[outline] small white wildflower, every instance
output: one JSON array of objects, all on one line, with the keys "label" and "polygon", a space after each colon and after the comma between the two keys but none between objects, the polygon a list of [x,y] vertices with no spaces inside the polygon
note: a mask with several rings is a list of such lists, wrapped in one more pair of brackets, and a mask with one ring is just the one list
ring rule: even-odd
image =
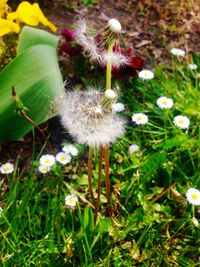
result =
[{"label": "small white wildflower", "polygon": [[52,155],[47,154],[42,156],[41,156],[39,161],[40,163],[40,165],[51,167],[52,166],[55,164],[55,157]]},{"label": "small white wildflower", "polygon": [[154,78],[154,73],[152,71],[148,70],[143,70],[139,72],[138,75],[140,79],[145,80],[149,80]]},{"label": "small white wildflower", "polygon": [[139,151],[139,146],[137,144],[133,144],[131,145],[130,145],[128,150],[130,155],[131,154],[132,154]]},{"label": "small white wildflower", "polygon": [[74,146],[70,144],[71,145],[65,145],[62,149],[64,152],[73,156],[77,156],[78,154],[78,149]]},{"label": "small white wildflower", "polygon": [[198,205],[196,206],[200,205],[200,192],[199,190],[194,188],[189,188],[191,189],[188,189],[186,193],[186,197],[189,203],[193,205]]},{"label": "small white wildflower", "polygon": [[189,127],[190,121],[188,117],[180,115],[176,116],[175,115],[173,122],[175,126],[177,126],[182,129],[187,129]]},{"label": "small white wildflower", "polygon": [[113,18],[109,20],[108,23],[109,26],[111,31],[115,33],[120,33],[121,31],[121,25],[119,21]]},{"label": "small white wildflower", "polygon": [[199,67],[195,64],[189,64],[189,67],[191,70],[195,70]]},{"label": "small white wildflower", "polygon": [[9,174],[13,172],[14,170],[14,165],[11,163],[7,163],[3,164],[0,168],[0,172],[3,174]]},{"label": "small white wildflower", "polygon": [[50,167],[49,166],[41,165],[38,167],[39,172],[43,173],[44,174],[50,171]]},{"label": "small white wildflower", "polygon": [[115,99],[117,95],[116,94],[114,91],[115,90],[109,89],[108,88],[105,92],[105,94],[106,98],[111,99]]},{"label": "small white wildflower", "polygon": [[3,212],[3,208],[1,206],[0,209],[0,217],[2,212]]},{"label": "small white wildflower", "polygon": [[112,111],[115,112],[121,112],[125,110],[125,107],[123,103],[117,102],[118,103],[113,103],[112,106]]},{"label": "small white wildflower", "polygon": [[177,48],[173,48],[170,50],[173,55],[183,57],[185,56],[185,51],[181,49]]},{"label": "small white wildflower", "polygon": [[173,100],[164,96],[159,98],[158,98],[156,102],[157,105],[162,109],[168,109],[172,108],[173,104]]},{"label": "small white wildflower", "polygon": [[192,219],[192,223],[197,227],[199,227],[199,223],[197,219],[194,217]]},{"label": "small white wildflower", "polygon": [[72,194],[73,195],[67,195],[65,198],[65,205],[72,207],[75,207],[77,202],[78,202],[78,197]]},{"label": "small white wildflower", "polygon": [[132,120],[132,121],[136,123],[138,125],[142,125],[147,123],[148,122],[148,118],[147,115],[146,115],[142,113],[135,113],[134,115],[133,113]]},{"label": "small white wildflower", "polygon": [[58,154],[57,152],[56,159],[56,160],[60,163],[64,165],[70,162],[71,160],[71,156],[68,154],[64,152],[59,152]]}]

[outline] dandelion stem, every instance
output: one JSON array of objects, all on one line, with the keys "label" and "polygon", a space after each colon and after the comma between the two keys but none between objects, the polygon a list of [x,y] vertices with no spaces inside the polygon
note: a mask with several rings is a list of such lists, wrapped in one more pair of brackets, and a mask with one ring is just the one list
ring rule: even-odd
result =
[{"label": "dandelion stem", "polygon": [[150,201],[150,203],[154,203],[155,202],[165,194],[171,190],[176,184],[177,182],[176,181],[171,185],[170,185],[167,189],[160,193],[160,194]]},{"label": "dandelion stem", "polygon": [[112,215],[112,212],[110,200],[110,180],[109,163],[109,147],[110,146],[106,145],[104,147],[104,154],[105,164],[105,168],[106,184],[106,192],[107,202],[107,206],[108,214],[111,215]]},{"label": "dandelion stem", "polygon": [[89,191],[92,203],[94,206],[94,197],[92,187],[92,167],[93,163],[92,165],[93,157],[93,148],[91,147],[89,147],[88,158],[88,183]]},{"label": "dandelion stem", "polygon": [[[111,89],[111,82],[112,68],[112,64],[111,60],[108,60],[106,67],[106,89]],[[108,53],[112,53],[113,48],[114,44],[114,39],[113,41],[112,39],[108,45]]]},{"label": "dandelion stem", "polygon": [[94,219],[96,225],[96,223],[97,217],[99,209],[100,203],[101,186],[102,171],[103,159],[103,148],[104,147],[100,146],[99,155],[99,164],[98,179],[98,183],[97,196],[97,200],[95,208],[95,214]]}]

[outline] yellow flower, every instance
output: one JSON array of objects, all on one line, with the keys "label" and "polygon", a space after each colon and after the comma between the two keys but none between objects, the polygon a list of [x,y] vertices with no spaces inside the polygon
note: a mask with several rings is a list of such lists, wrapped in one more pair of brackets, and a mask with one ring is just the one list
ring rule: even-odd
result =
[{"label": "yellow flower", "polygon": [[0,18],[4,17],[3,16],[7,11],[8,7],[7,2],[9,0],[0,0]]},{"label": "yellow flower", "polygon": [[54,33],[57,29],[56,26],[51,23],[44,15],[39,6],[37,3],[32,4],[28,3],[30,2],[24,1],[21,3],[20,3],[16,11],[17,12],[13,12],[9,13],[8,14],[7,18],[11,20],[15,20],[21,22],[23,22],[28,25],[33,26],[38,26],[39,23],[41,23],[46,26],[49,27]]},{"label": "yellow flower", "polygon": [[0,37],[1,37],[6,34],[13,32],[17,33],[21,30],[20,29],[19,25],[12,21],[0,18]]}]

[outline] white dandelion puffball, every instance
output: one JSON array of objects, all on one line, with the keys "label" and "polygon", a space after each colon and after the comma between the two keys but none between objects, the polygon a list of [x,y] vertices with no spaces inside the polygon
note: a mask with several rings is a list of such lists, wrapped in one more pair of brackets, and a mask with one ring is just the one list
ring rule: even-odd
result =
[{"label": "white dandelion puffball", "polygon": [[132,154],[139,151],[139,146],[137,144],[134,144],[130,145],[128,150],[129,154]]},{"label": "white dandelion puffball", "polygon": [[194,188],[189,188],[191,189],[188,189],[186,193],[186,197],[189,203],[193,205],[198,205],[196,206],[200,205],[200,192],[199,190]]},{"label": "white dandelion puffball", "polygon": [[65,198],[65,205],[72,207],[75,207],[77,202],[78,202],[78,197],[72,194],[73,195],[67,195]]},{"label": "white dandelion puffball", "polygon": [[188,117],[180,115],[176,116],[175,116],[173,121],[174,125],[182,129],[187,129],[189,127],[190,121]]},{"label": "white dandelion puffball", "polygon": [[64,152],[73,156],[77,156],[78,154],[78,149],[74,146],[70,144],[71,145],[65,145],[62,149]]},{"label": "white dandelion puffball", "polygon": [[64,152],[60,152],[56,154],[56,160],[60,163],[64,165],[70,162],[71,160],[71,155],[68,154]]},{"label": "white dandelion puffball", "polygon": [[110,30],[115,33],[120,33],[121,31],[121,26],[120,22],[116,19],[113,18],[109,20],[108,23]]},{"label": "white dandelion puffball", "polygon": [[14,165],[11,163],[7,163],[3,164],[0,168],[0,172],[3,174],[9,174],[13,172],[14,170]]},{"label": "white dandelion puffball", "polygon": [[133,113],[132,120],[133,122],[138,125],[143,125],[147,123],[148,122],[148,118],[147,115],[146,115],[142,113],[135,113],[134,115]]},{"label": "white dandelion puffball", "polygon": [[59,113],[63,125],[75,139],[78,143],[82,144],[86,144],[93,147],[97,147],[115,142],[120,135],[124,133],[124,127],[125,123],[123,119],[118,117],[116,113],[113,113],[109,110],[102,106],[102,95],[99,91],[92,89],[85,91],[72,91],[68,92],[64,100],[63,100],[58,103]]},{"label": "white dandelion puffball", "polygon": [[189,64],[189,67],[191,70],[195,70],[199,67],[195,64]]},{"label": "white dandelion puffball", "polygon": [[181,49],[177,48],[173,48],[170,50],[173,55],[183,57],[185,56],[185,51]]},{"label": "white dandelion puffball", "polygon": [[116,94],[114,91],[115,90],[109,89],[108,88],[105,92],[105,94],[106,98],[111,99],[115,99],[117,95]]},{"label": "white dandelion puffball", "polygon": [[140,79],[145,80],[149,80],[154,78],[154,73],[152,71],[148,70],[143,70],[139,72],[138,75]]},{"label": "white dandelion puffball", "polygon": [[52,155],[47,154],[42,156],[41,156],[39,160],[40,164],[41,165],[50,167],[54,165],[55,163],[55,157]]},{"label": "white dandelion puffball", "polygon": [[163,96],[159,98],[158,98],[156,102],[157,105],[162,109],[168,109],[172,108],[173,104],[174,104],[172,99],[168,98],[164,96]]},{"label": "white dandelion puffball", "polygon": [[41,165],[38,167],[39,172],[43,173],[44,174],[49,172],[50,171],[50,167],[49,166]]},{"label": "white dandelion puffball", "polygon": [[121,112],[125,110],[125,107],[123,103],[117,102],[118,103],[113,103],[112,106],[112,111],[115,112]]}]

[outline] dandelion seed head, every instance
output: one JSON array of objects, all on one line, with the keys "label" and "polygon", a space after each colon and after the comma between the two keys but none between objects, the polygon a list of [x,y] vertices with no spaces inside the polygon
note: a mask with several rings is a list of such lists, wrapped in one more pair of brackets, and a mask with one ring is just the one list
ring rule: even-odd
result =
[{"label": "dandelion seed head", "polygon": [[121,26],[120,22],[116,19],[113,18],[109,20],[108,23],[109,26],[111,31],[115,33],[120,33],[121,31]]},{"label": "dandelion seed head", "polygon": [[115,103],[113,103],[112,106],[112,111],[115,112],[121,112],[125,110],[125,107],[123,103],[117,102]]},{"label": "dandelion seed head", "polygon": [[82,144],[86,144],[90,146],[97,147],[101,145],[109,144],[115,142],[120,135],[124,133],[124,127],[125,123],[123,119],[112,113],[107,109],[102,106],[102,94],[96,90],[91,89],[86,91],[74,91],[68,92],[64,100],[60,102],[59,108],[59,112],[63,125],[75,139],[78,143]]},{"label": "dandelion seed head", "polygon": [[116,95],[115,91],[111,89],[107,89],[105,92],[105,94],[106,98],[111,99],[115,99],[117,95]]},{"label": "dandelion seed head", "polygon": [[13,172],[14,170],[14,165],[11,163],[7,163],[3,164],[0,168],[0,172],[3,174],[9,174]]},{"label": "dandelion seed head", "polygon": [[198,205],[196,206],[200,205],[200,192],[199,190],[194,188],[189,188],[191,189],[188,189],[186,193],[186,197],[189,203],[193,205]]}]

